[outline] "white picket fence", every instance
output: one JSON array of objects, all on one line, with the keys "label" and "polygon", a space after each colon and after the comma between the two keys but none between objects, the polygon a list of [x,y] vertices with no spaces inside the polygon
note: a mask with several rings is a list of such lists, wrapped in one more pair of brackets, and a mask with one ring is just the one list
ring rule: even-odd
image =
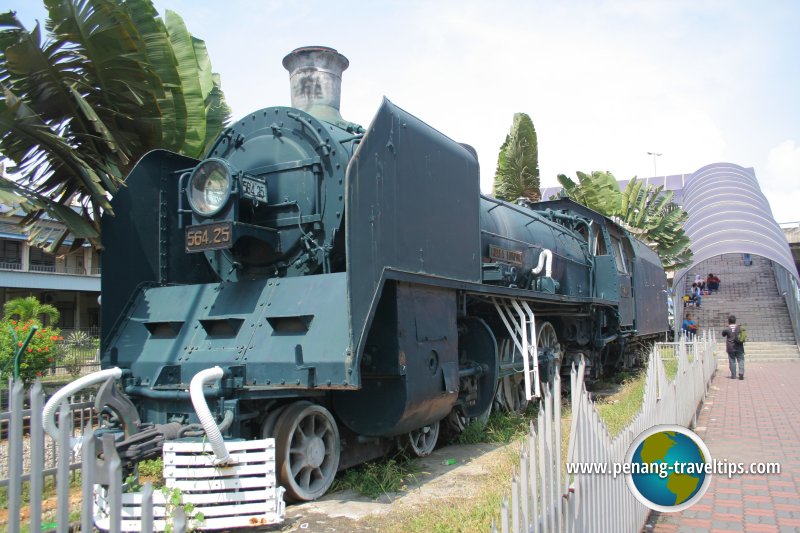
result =
[{"label": "white picket fence", "polygon": [[[565,463],[605,463],[610,470],[613,464],[623,464],[628,447],[641,432],[658,424],[675,424],[694,427],[698,407],[704,399],[717,364],[714,352],[715,340],[704,335],[695,336],[690,343],[683,337],[676,343],[661,343],[654,346],[649,358],[642,409],[628,426],[612,438],[597,411],[584,382],[584,362],[571,370],[571,426],[566,456],[562,462],[561,443],[561,378],[556,379],[552,390],[546,387],[536,423],[532,422],[528,441],[521,451],[519,471],[513,474],[510,502],[505,498],[501,510],[501,529],[503,533],[518,532],[613,533],[640,532],[650,511],[630,493],[624,475],[583,474],[566,476]],[[672,352],[677,360],[677,374],[671,381],[664,370],[662,352]]]},{"label": "white picket fence", "polygon": [[[86,532],[101,530],[116,533],[124,531],[163,531],[168,528],[174,533],[180,533],[198,528],[226,529],[280,523],[284,518],[283,488],[276,484],[274,440],[227,441],[226,446],[237,464],[230,466],[197,467],[209,462],[209,444],[201,439],[196,442],[176,441],[165,445],[164,473],[166,492],[155,490],[148,481],[141,492],[123,493],[123,467],[113,443],[114,435],[106,434],[102,439],[108,483],[107,489],[95,484],[95,480],[96,442],[92,431],[98,420],[92,413],[93,401],[74,397],[62,403],[57,415],[59,432],[57,440],[44,433],[42,418],[45,394],[38,381],[29,390],[29,408],[25,408],[25,390],[22,382],[11,383],[9,394],[9,411],[0,413],[0,434],[4,429],[9,437],[0,440],[0,457],[8,463],[8,479],[0,479],[0,487],[6,486],[8,497],[8,533],[20,533],[23,525],[23,506],[29,507],[29,531]],[[82,493],[80,524],[71,524],[69,494],[72,470],[80,470]],[[57,506],[55,516],[43,517],[43,491],[46,476],[55,476]],[[23,483],[29,483],[30,501],[25,505],[22,500]],[[84,437],[79,447],[74,441],[76,421]],[[194,509],[189,515],[183,508],[190,503]],[[201,523],[193,518],[200,512],[205,518]]]}]

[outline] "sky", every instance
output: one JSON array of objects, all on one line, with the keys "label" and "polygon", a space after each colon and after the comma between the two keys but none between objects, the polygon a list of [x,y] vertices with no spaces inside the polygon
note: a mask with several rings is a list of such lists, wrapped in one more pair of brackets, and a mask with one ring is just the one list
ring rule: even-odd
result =
[{"label": "sky", "polygon": [[[275,0],[153,0],[160,15],[168,9],[181,14],[191,34],[206,41],[214,71],[221,75],[223,91],[236,119],[264,107],[290,104],[288,74],[280,62],[294,48],[318,44],[335,48],[349,59],[350,67],[343,75],[341,114],[347,120],[367,126],[384,97],[455,140],[474,146],[479,154],[482,190],[490,193],[499,151],[516,112],[528,113],[537,131],[541,186],[557,185],[556,175],[605,169],[621,179],[691,173],[710,163],[729,162],[753,169],[779,223],[800,221],[800,4],[795,0],[459,0],[349,1],[334,2]],[[0,0],[0,10],[14,9],[30,30],[37,19],[44,23],[45,13],[40,0]]]}]

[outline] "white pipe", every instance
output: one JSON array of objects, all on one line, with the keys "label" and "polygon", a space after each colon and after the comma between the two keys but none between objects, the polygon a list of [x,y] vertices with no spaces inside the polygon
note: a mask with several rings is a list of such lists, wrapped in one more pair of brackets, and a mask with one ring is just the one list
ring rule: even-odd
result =
[{"label": "white pipe", "polygon": [[82,389],[97,383],[103,382],[110,378],[119,379],[122,374],[122,370],[117,367],[102,370],[82,377],[58,390],[47,402],[43,410],[43,426],[45,431],[54,439],[58,439],[58,428],[55,422],[55,414],[63,400]]},{"label": "white pipe", "polygon": [[216,457],[214,464],[227,464],[233,462],[224,444],[222,435],[209,409],[203,393],[203,387],[206,382],[214,381],[223,377],[224,371],[218,366],[204,370],[196,374],[190,383],[190,395],[192,403],[196,411],[201,424],[205,431],[213,451]]},{"label": "white pipe", "polygon": [[543,249],[539,256],[538,261],[537,267],[531,270],[532,274],[539,274],[544,266],[546,270],[545,275],[547,278],[551,277],[552,271],[552,254],[551,250],[547,249]]}]

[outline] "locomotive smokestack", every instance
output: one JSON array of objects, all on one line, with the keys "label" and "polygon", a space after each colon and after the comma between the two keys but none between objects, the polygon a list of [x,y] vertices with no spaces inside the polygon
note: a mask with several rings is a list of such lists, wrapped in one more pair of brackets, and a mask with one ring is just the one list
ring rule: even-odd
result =
[{"label": "locomotive smokestack", "polygon": [[343,121],[340,114],[341,78],[343,71],[347,69],[349,65],[347,58],[331,48],[318,46],[311,46],[296,49],[284,57],[282,64],[290,72],[291,100],[291,105],[308,113],[322,120],[334,123]]}]

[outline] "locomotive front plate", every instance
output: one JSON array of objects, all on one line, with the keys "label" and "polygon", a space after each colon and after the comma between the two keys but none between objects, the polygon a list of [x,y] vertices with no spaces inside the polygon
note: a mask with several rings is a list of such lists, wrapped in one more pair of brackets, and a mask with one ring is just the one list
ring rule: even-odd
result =
[{"label": "locomotive front plate", "polygon": [[187,226],[185,236],[185,250],[189,253],[209,250],[230,248],[232,244],[232,222],[228,221],[222,222]]},{"label": "locomotive front plate", "polygon": [[267,193],[266,184],[253,178],[243,177],[242,176],[241,181],[242,195],[256,201],[266,203],[267,201]]}]

